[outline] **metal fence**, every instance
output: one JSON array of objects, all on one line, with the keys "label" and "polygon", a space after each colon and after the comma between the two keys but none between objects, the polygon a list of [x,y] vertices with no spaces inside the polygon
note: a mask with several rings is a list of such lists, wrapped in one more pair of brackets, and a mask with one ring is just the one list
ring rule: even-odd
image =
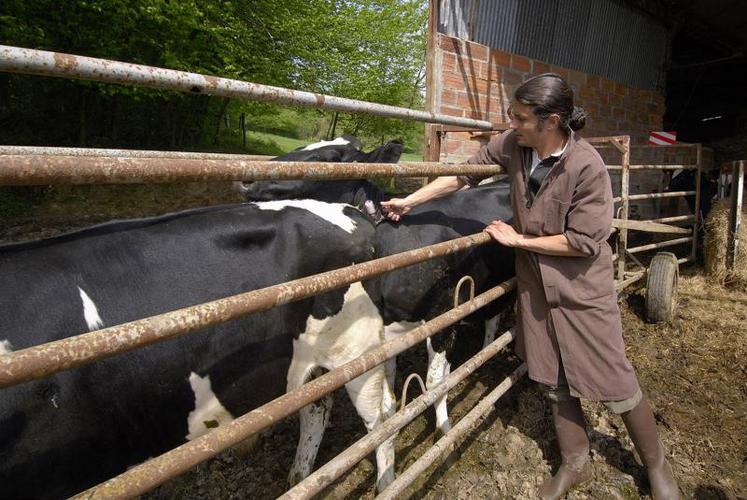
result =
[{"label": "metal fence", "polygon": [[[436,163],[366,164],[271,162],[256,157],[199,153],[6,147],[0,148],[0,185],[70,184],[283,179],[297,178],[318,179],[357,178],[374,175],[411,176],[457,174],[493,175],[502,172],[501,166],[458,166]],[[492,240],[485,232],[273,286],[29,348],[0,355],[0,389],[50,375],[226,321],[334,289],[399,268],[486,243]],[[161,456],[155,458],[79,495],[83,497],[129,497],[146,492],[335,390],[361,374],[463,318],[516,287],[513,279],[447,312],[403,336],[389,342],[291,392]],[[134,85],[246,99],[259,100],[417,120],[444,125],[492,130],[491,122],[461,118],[214,77],[112,61],[12,47],[0,46],[0,67],[2,71]],[[322,489],[364,457],[373,448],[409,422],[505,346],[514,338],[508,332],[452,373],[443,383],[427,392],[352,447],[287,493],[287,497],[306,498]],[[434,461],[471,426],[464,424],[454,427],[424,461]],[[523,364],[490,395],[495,400],[527,371]],[[492,406],[484,403],[473,411],[486,413]],[[402,488],[406,479],[400,479],[395,488]]]}]

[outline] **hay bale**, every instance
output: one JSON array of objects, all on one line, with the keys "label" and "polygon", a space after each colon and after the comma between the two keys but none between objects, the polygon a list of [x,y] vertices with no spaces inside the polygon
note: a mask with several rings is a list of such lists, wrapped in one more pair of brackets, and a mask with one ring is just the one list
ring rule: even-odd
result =
[{"label": "hay bale", "polygon": [[730,199],[720,200],[714,204],[705,222],[706,235],[704,244],[705,266],[706,274],[711,281],[722,286],[728,286],[747,290],[747,225],[744,219],[747,214],[743,210],[743,220],[740,226],[739,236],[740,246],[733,269],[726,269],[726,259],[728,240],[728,233],[730,209]]}]

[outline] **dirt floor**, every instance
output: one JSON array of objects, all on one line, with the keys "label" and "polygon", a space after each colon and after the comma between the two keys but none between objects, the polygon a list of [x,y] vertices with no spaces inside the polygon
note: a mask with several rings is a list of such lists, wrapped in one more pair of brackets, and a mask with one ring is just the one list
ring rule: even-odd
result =
[{"label": "dirt floor", "polygon": [[[637,370],[641,384],[654,407],[662,441],[669,452],[670,462],[686,499],[747,499],[747,294],[709,285],[696,269],[686,269],[681,277],[679,311],[672,324],[651,325],[642,321],[644,289],[622,298],[621,307],[629,356]],[[432,467],[403,497],[413,499],[536,498],[539,485],[560,463],[547,405],[534,385],[525,379],[503,397],[492,412],[463,443],[449,466]],[[231,451],[151,493],[149,498],[222,498],[275,497],[285,490],[284,478],[292,461],[296,423],[293,418],[277,427],[261,441],[258,451],[243,459]],[[613,416],[600,404],[584,402],[592,445],[593,481],[570,492],[568,499],[650,498],[646,478],[619,417]],[[457,420],[519,363],[508,353],[488,363],[449,395],[451,414]],[[365,434],[343,392],[336,394],[336,406],[317,464],[323,463]],[[397,442],[397,471],[404,470],[435,441],[433,416],[420,416],[399,435]],[[370,457],[325,491],[319,498],[373,498],[373,463]],[[402,364],[406,370],[422,370],[424,351],[411,354]],[[476,347],[475,339],[466,338],[466,351]]]},{"label": "dirt floor", "polygon": [[[631,290],[620,302],[629,357],[635,366],[642,386],[655,410],[661,437],[686,499],[747,499],[747,293],[708,284],[697,267],[685,268],[680,280],[679,309],[675,321],[657,326],[643,322],[643,290]],[[548,408],[536,387],[525,379],[507,393],[458,450],[449,466],[433,467],[402,498],[422,499],[461,498],[535,498],[539,484],[560,464]],[[248,456],[227,452],[144,496],[151,499],[270,498],[283,494],[297,439],[297,419],[290,418],[271,429]],[[585,402],[595,480],[569,493],[569,499],[649,498],[645,477],[619,418],[611,415],[599,404]],[[0,239],[6,241],[43,237],[112,218],[116,210],[97,212],[83,209],[77,217],[60,203],[23,217],[3,218]],[[451,418],[457,420],[519,364],[509,352],[495,358],[449,394]],[[331,422],[316,464],[323,464],[366,433],[343,390],[338,392]],[[397,439],[397,472],[404,470],[435,441],[433,415],[430,411],[407,426]],[[321,494],[319,498],[373,498],[375,469],[370,456]],[[397,391],[409,371],[425,372],[425,349],[420,347],[401,360]],[[481,336],[468,329],[459,342],[464,359],[479,346]],[[129,207],[135,216],[150,214],[150,206],[140,200]],[[87,191],[85,198],[97,200]],[[153,204],[161,203],[154,193]],[[418,392],[411,388],[411,399]]]}]

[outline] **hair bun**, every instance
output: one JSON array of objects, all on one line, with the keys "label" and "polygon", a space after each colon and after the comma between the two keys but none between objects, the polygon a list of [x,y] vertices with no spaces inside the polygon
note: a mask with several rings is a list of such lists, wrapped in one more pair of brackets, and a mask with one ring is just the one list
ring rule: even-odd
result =
[{"label": "hair bun", "polygon": [[581,130],[585,125],[587,114],[583,108],[575,105],[572,114],[569,121],[569,126],[573,131]]}]

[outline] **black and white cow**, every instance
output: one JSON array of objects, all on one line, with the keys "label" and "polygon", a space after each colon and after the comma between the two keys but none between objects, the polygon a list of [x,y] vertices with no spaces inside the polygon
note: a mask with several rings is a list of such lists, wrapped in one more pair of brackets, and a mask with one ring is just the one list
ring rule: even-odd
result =
[{"label": "black and white cow", "polygon": [[[0,498],[56,498],[76,493],[204,433],[303,384],[321,369],[333,369],[383,342],[382,316],[359,282],[347,288],[283,306],[39,380],[0,390]],[[197,209],[153,218],[109,223],[43,241],[0,246],[0,354],[337,268],[372,258],[373,228],[367,218],[351,206],[310,200],[266,202]],[[369,431],[393,411],[394,401],[382,367],[377,367],[347,384],[347,391]],[[310,473],[330,411],[331,395],[301,411],[301,438],[290,479],[294,482]],[[378,484],[382,487],[393,479],[394,450],[391,439],[377,450]]]},{"label": "black and white cow", "polygon": [[[457,281],[464,275],[471,275],[475,281],[478,294],[515,275],[513,254],[510,249],[496,244],[487,244],[473,249],[398,270],[364,284],[379,307],[385,323],[385,334],[387,338],[403,333],[440,314],[452,306],[453,294]],[[385,220],[376,226],[376,258],[381,257],[479,232],[492,221],[497,219],[507,221],[512,219],[509,196],[509,185],[505,180],[459,192],[418,206],[397,224]],[[366,179],[353,181],[262,181],[250,184],[245,191],[248,200],[289,199],[303,197],[331,200],[354,204],[370,214],[372,206],[389,197]],[[449,351],[455,338],[453,329],[443,335],[438,335],[426,343],[429,357],[426,386],[435,387],[450,373]],[[507,298],[482,310],[472,318],[485,320],[486,343],[497,328],[498,313],[507,307]],[[445,397],[436,404],[437,427],[444,433],[450,429]],[[286,155],[276,160],[290,160]],[[393,374],[390,366],[390,380]]]}]

